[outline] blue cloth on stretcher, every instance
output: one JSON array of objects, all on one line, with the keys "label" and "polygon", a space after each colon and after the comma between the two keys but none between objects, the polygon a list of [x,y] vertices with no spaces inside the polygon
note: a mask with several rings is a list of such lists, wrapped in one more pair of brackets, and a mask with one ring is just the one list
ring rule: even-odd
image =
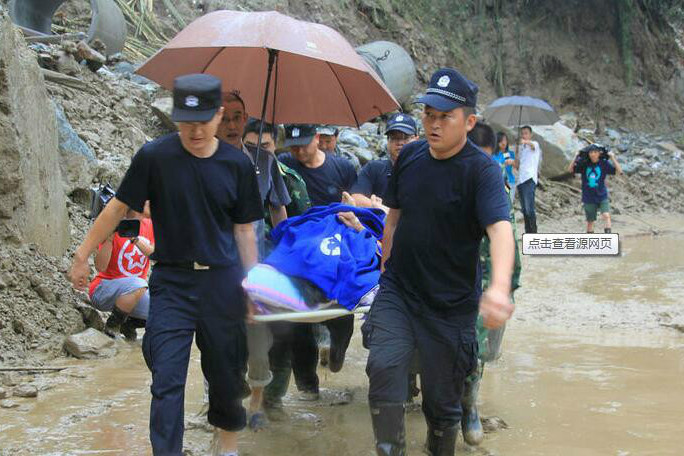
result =
[{"label": "blue cloth on stretcher", "polygon": [[[264,261],[283,274],[308,280],[321,289],[328,299],[335,300],[342,306],[352,311],[365,295],[377,285],[380,275],[380,266],[381,254],[377,242],[382,238],[384,213],[378,209],[358,208],[341,204],[332,204],[328,206],[316,206],[300,216],[294,217],[284,221],[271,231],[271,238],[276,247]],[[347,227],[337,217],[337,213],[347,211],[354,212],[366,229],[360,232]]]}]

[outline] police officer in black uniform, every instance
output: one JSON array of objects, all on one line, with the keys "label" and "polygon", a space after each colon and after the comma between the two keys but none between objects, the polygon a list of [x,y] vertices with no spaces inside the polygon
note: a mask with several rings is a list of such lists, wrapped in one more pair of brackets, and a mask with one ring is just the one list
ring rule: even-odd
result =
[{"label": "police officer in black uniform", "polygon": [[[409,367],[414,350],[418,349],[423,400],[422,408],[428,425],[426,449],[430,455],[453,455],[461,411],[460,402],[465,378],[475,369],[477,360],[476,321],[479,307],[487,327],[500,326],[514,311],[509,297],[514,248],[508,202],[499,165],[469,141],[466,135],[476,122],[475,109],[478,87],[455,70],[446,68],[433,73],[427,93],[417,101],[425,104],[423,118],[426,140],[414,141],[403,148],[393,168],[384,202],[389,208],[383,239],[383,274],[380,281],[380,290],[363,327],[364,342],[370,351],[366,369],[370,380],[369,401],[378,455],[406,455],[404,416]],[[493,275],[490,287],[482,294],[479,246],[485,231],[491,239]]]},{"label": "police officer in black uniform", "polygon": [[209,423],[216,427],[215,444],[219,455],[237,455],[237,432],[245,426],[245,411],[241,403],[243,392],[242,384],[247,358],[245,334],[246,301],[240,284],[246,270],[256,263],[257,253],[253,223],[264,216],[255,173],[248,157],[233,147],[214,138],[222,116],[220,80],[210,75],[199,74],[179,77],[174,82],[174,106],[172,118],[177,123],[179,132],[164,136],[144,145],[134,157],[116,195],[103,211],[75,253],[70,275],[74,286],[81,289],[86,286],[89,273],[87,258],[115,228],[128,209],[142,211],[145,200],[149,200],[157,241],[152,259],[156,261],[150,283],[150,310],[143,342],[143,354],[152,373],[150,427],[151,444],[155,455],[181,455],[183,451],[184,407],[185,385],[193,335],[201,352],[202,371],[209,384]]}]

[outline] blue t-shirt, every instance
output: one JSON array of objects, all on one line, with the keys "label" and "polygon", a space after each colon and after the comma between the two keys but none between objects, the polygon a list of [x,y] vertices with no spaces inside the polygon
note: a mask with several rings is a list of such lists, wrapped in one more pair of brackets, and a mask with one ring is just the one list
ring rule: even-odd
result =
[{"label": "blue t-shirt", "polygon": [[515,176],[513,173],[513,165],[504,165],[505,161],[509,159],[515,159],[515,152],[508,148],[503,152],[499,149],[496,150],[492,156],[502,167],[505,171],[506,176],[506,180],[511,188],[515,182]]},{"label": "blue t-shirt", "polygon": [[499,221],[510,220],[508,199],[499,165],[469,140],[461,151],[454,156],[444,160],[437,160],[430,155],[428,141],[422,140],[410,143],[403,148],[393,169],[384,202],[388,207],[401,210],[401,215],[394,233],[391,255],[385,269],[397,283],[431,307],[442,309],[451,309],[459,313],[471,313],[477,309],[481,290],[480,244],[486,227]]},{"label": "blue t-shirt", "polygon": [[595,164],[589,162],[575,166],[575,173],[580,173],[582,180],[582,202],[590,204],[599,204],[604,200],[608,199],[608,191],[605,182],[607,175],[615,175],[616,171],[615,167],[607,160],[603,159]]},{"label": "blue t-shirt", "polygon": [[117,198],[136,211],[142,211],[145,201],[149,200],[156,241],[153,260],[170,263],[194,261],[205,265],[218,266],[240,266],[240,261],[233,233],[234,224],[250,223],[263,218],[263,207],[254,169],[248,157],[241,151],[221,141],[215,153],[209,158],[197,158],[184,149],[177,133],[173,133],[146,144],[137,152],[116,193]]},{"label": "blue t-shirt", "polygon": [[375,160],[368,163],[362,168],[354,185],[351,191],[352,194],[356,193],[365,195],[367,197],[374,195],[384,199],[389,179],[392,169],[392,164],[390,159]]},{"label": "blue t-shirt", "polygon": [[305,181],[310,200],[314,206],[331,204],[340,202],[342,197],[342,191],[350,191],[356,180],[356,173],[353,166],[345,159],[325,154],[325,160],[323,164],[317,168],[308,168],[292,156],[282,155],[279,158],[284,164],[297,172],[302,178]]}]

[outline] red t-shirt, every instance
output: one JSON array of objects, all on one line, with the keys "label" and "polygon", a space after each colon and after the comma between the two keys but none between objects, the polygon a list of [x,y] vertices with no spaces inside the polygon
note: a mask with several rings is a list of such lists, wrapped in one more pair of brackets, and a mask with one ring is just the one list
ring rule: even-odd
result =
[{"label": "red t-shirt", "polygon": [[[106,270],[98,273],[94,280],[90,283],[89,292],[91,298],[94,291],[103,279],[109,280],[127,277],[139,277],[146,280],[150,266],[149,258],[144,255],[139,248],[132,244],[130,238],[124,238],[115,233],[112,242],[112,251],[109,263]],[[139,238],[144,238],[154,246],[154,235],[151,219],[141,219]],[[98,247],[102,249],[102,244]]]}]

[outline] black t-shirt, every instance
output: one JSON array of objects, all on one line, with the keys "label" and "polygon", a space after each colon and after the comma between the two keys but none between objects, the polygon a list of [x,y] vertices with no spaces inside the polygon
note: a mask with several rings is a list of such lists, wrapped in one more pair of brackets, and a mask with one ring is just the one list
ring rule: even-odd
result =
[{"label": "black t-shirt", "polygon": [[509,220],[509,202],[505,191],[500,165],[469,141],[458,154],[445,160],[437,160],[430,155],[428,141],[422,140],[406,145],[399,156],[391,174],[384,202],[388,207],[402,210],[394,235],[392,251],[386,270],[408,291],[417,295],[428,305],[442,309],[453,309],[459,313],[469,313],[476,310],[481,292],[481,268],[479,262],[479,247],[486,227],[498,221]]},{"label": "black t-shirt", "polygon": [[233,232],[234,224],[250,223],[263,218],[263,207],[253,167],[247,155],[220,140],[217,151],[209,158],[197,158],[184,149],[177,133],[173,133],[146,144],[137,152],[118,189],[115,197],[137,211],[142,211],[144,202],[149,199],[153,224],[155,229],[155,251],[151,259],[162,262],[182,262],[193,261],[210,266],[231,266],[241,264]]},{"label": "black t-shirt", "polygon": [[374,195],[384,199],[389,179],[392,169],[392,164],[390,159],[375,160],[368,163],[361,169],[356,182],[352,188],[351,193],[363,194],[367,197]]},{"label": "black t-shirt", "polygon": [[327,205],[331,203],[340,203],[343,191],[350,191],[356,180],[356,173],[352,165],[345,159],[326,154],[324,163],[317,168],[308,168],[291,156],[279,156],[280,160],[286,165],[298,172],[306,184],[308,194],[313,205]]}]

